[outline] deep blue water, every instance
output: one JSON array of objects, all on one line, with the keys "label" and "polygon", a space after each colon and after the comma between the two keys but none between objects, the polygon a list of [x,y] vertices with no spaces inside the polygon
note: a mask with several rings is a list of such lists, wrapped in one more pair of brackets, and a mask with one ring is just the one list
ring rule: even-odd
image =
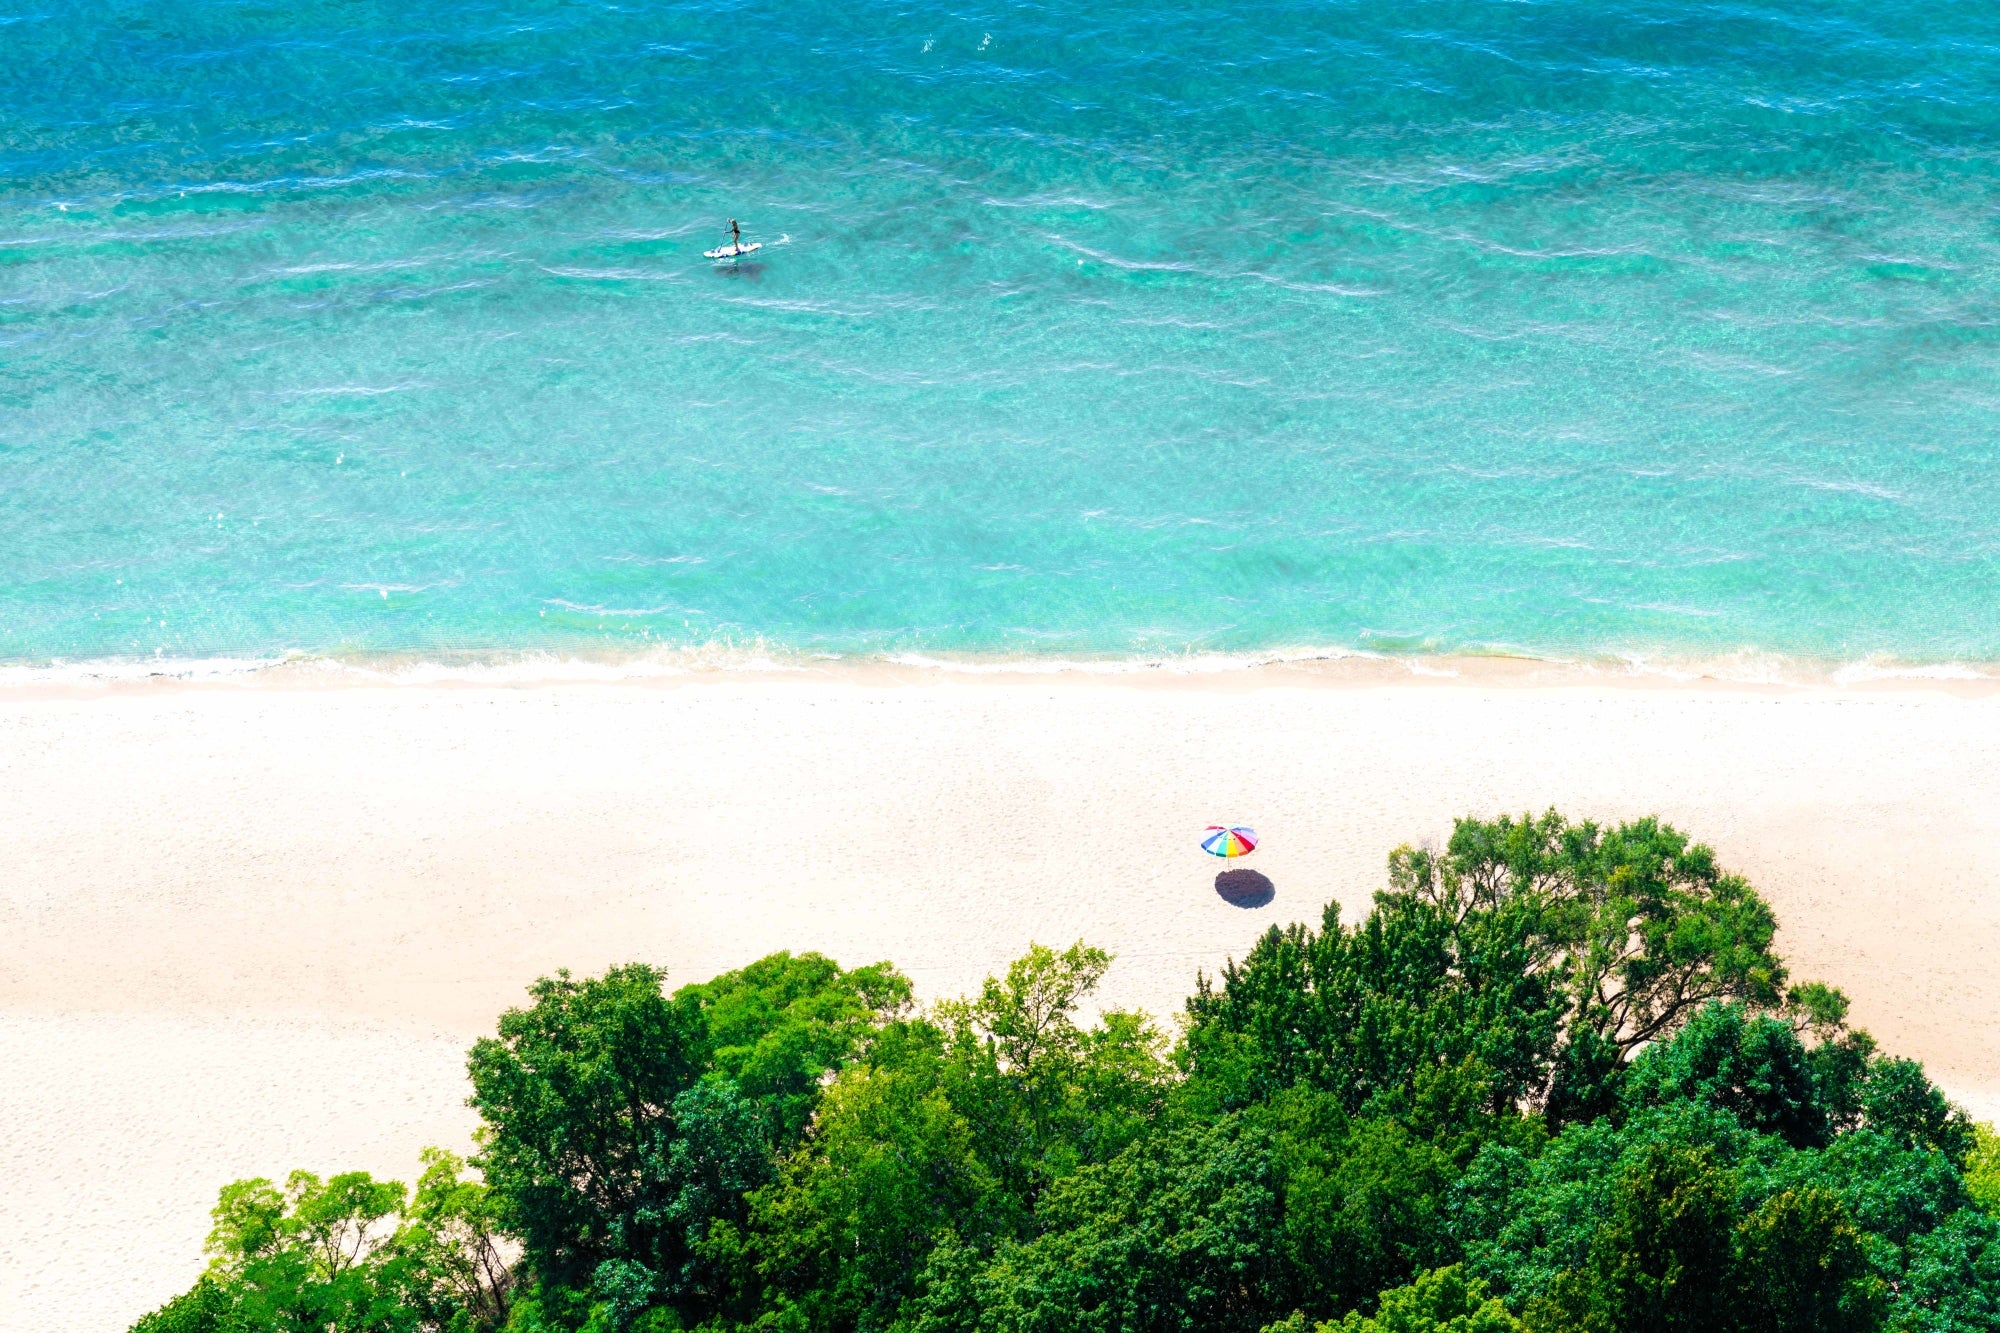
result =
[{"label": "deep blue water", "polygon": [[[810,651],[1137,654],[1314,646],[1699,657],[1750,649],[1817,659],[2000,660],[2000,6],[1946,1],[1745,5],[1619,0],[898,5],[863,0],[678,4],[0,0],[0,660],[631,647],[742,641]],[[766,249],[733,271],[702,260],[735,216]]]}]

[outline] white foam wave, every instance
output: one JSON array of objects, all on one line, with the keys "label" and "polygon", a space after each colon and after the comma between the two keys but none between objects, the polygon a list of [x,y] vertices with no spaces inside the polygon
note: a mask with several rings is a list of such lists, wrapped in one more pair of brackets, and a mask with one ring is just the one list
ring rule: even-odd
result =
[{"label": "white foam wave", "polygon": [[427,256],[391,259],[366,263],[350,261],[334,261],[275,267],[269,272],[287,276],[308,276],[326,273],[367,273],[403,271],[423,268],[439,261]]},{"label": "white foam wave", "polygon": [[1388,656],[1349,648],[1279,650],[1261,653],[1198,653],[1147,657],[1075,658],[1029,656],[960,657],[912,653],[890,653],[879,659],[890,664],[957,674],[986,675],[1039,675],[1062,674],[1113,675],[1152,672],[1175,674],[1211,674],[1278,665],[1349,660],[1393,661]]},{"label": "white foam wave", "polygon": [[1502,649],[1454,654],[1404,653],[1340,647],[1298,647],[1255,652],[1191,652],[1144,655],[947,654],[906,651],[847,653],[803,651],[752,640],[597,653],[552,651],[383,654],[343,657],[294,651],[266,657],[116,658],[0,665],[0,689],[122,685],[164,682],[211,684],[395,685],[607,683],[728,674],[843,672],[888,668],[947,676],[1016,677],[1212,676],[1280,668],[1286,680],[1322,678],[1380,685],[1402,679],[1456,681],[1472,684],[1506,681],[1549,687],[1618,684],[1716,684],[1792,690],[1845,689],[1875,685],[1975,685],[2000,682],[2000,663],[1900,662],[1882,657],[1844,663],[1818,662],[1751,650],[1695,661],[1632,654],[1599,658],[1535,656]]},{"label": "white foam wave", "polygon": [[595,604],[578,603],[558,598],[545,599],[548,606],[594,616],[609,617],[643,618],[664,615],[685,616],[702,614],[697,609],[675,604],[665,604],[649,607],[618,608]]},{"label": "white foam wave", "polygon": [[1382,295],[1381,290],[1330,283],[1317,283],[1285,278],[1255,270],[1227,271],[1209,268],[1183,261],[1158,261],[1129,259],[1077,243],[1061,236],[1044,233],[1045,238],[1075,254],[1120,270],[1139,272],[1183,273],[1223,281],[1251,279],[1291,290],[1354,297],[1372,297]]},{"label": "white foam wave", "polygon": [[542,265],[542,270],[553,276],[588,281],[633,281],[679,283],[685,281],[680,275],[636,268],[623,267],[613,268],[597,268],[581,266],[552,266]]},{"label": "white foam wave", "polygon": [[243,680],[302,659],[287,657],[252,659],[225,658],[173,659],[158,657],[147,659],[98,659],[76,662],[59,661],[41,665],[0,665],[0,688],[57,685],[113,684],[154,680]]},{"label": "white foam wave", "polygon": [[1969,664],[1956,662],[1929,664],[1904,664],[1870,661],[1864,661],[1837,668],[1830,677],[1837,683],[1843,685],[1892,680],[1981,681],[2000,680],[2000,672],[1979,669]]},{"label": "white foam wave", "polygon": [[280,397],[325,397],[342,396],[375,397],[426,389],[433,386],[420,382],[406,382],[389,385],[379,386],[351,384],[278,391],[273,396]]},{"label": "white foam wave", "polygon": [[294,652],[267,658],[111,659],[35,664],[0,665],[0,689],[76,686],[109,686],[153,682],[181,682],[201,684],[301,683],[308,684],[513,684],[628,681],[722,672],[795,672],[807,669],[810,659],[755,647],[712,645],[597,658],[551,652],[427,657],[386,655],[349,658]]}]

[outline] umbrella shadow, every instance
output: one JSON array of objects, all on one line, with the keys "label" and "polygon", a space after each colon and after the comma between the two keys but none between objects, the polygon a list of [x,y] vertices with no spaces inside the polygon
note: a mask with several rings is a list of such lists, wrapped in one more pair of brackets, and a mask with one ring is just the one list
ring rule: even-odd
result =
[{"label": "umbrella shadow", "polygon": [[1275,886],[1267,876],[1256,870],[1245,868],[1222,870],[1215,878],[1215,890],[1222,899],[1234,906],[1246,909],[1260,908],[1272,902],[1275,896]]}]

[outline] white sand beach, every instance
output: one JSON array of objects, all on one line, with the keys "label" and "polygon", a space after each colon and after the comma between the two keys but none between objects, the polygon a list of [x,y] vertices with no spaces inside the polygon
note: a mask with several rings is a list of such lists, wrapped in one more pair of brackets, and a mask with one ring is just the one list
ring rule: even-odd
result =
[{"label": "white sand beach", "polygon": [[[1118,954],[1103,999],[1168,1015],[1193,983],[1273,923],[1316,918],[1329,898],[1362,912],[1395,844],[1445,838],[1455,815],[1545,809],[1609,820],[1657,812],[1713,846],[1775,903],[1796,977],[1831,980],[1854,997],[1856,1020],[1986,1116],[2000,1100],[2000,694],[1923,682],[1817,689],[1596,681],[1501,669],[1438,681],[1395,671],[1271,667],[1213,675],[963,675],[934,671],[715,673],[619,682],[332,684],[276,671],[239,684],[22,685],[0,693],[0,1288],[0,1329],[113,1333],[193,1280],[216,1188],[235,1176],[362,1167],[409,1180],[425,1143],[467,1144],[461,1052],[537,974],[643,958],[695,981],[777,949],[820,950],[848,963],[893,959],[930,999],[969,987],[1033,941],[1089,940]],[[1199,831],[1220,819],[1254,824],[1266,841],[1249,863],[1276,882],[1275,901],[1247,911],[1219,899]]]}]

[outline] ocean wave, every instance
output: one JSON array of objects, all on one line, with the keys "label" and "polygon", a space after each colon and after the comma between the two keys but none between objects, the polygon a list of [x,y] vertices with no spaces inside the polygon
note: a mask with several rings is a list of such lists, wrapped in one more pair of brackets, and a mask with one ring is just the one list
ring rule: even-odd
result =
[{"label": "ocean wave", "polygon": [[435,386],[420,382],[409,382],[380,386],[349,384],[276,391],[273,396],[282,398],[299,397],[375,397],[427,389]]},{"label": "ocean wave", "polygon": [[634,268],[594,268],[583,266],[546,266],[540,266],[544,272],[556,277],[594,281],[632,281],[677,283],[687,281],[681,274]]},{"label": "ocean wave", "polygon": [[545,599],[548,606],[585,615],[609,618],[646,618],[658,616],[677,616],[684,617],[703,614],[699,609],[671,603],[654,606],[621,608],[602,605],[578,603],[558,598]]},{"label": "ocean wave", "polygon": [[1911,664],[1871,661],[1863,661],[1842,666],[1830,675],[1836,684],[1847,685],[1884,681],[2000,681],[2000,663],[1988,664],[1989,669],[1983,670],[1971,664],[1956,662],[1928,664]]},{"label": "ocean wave", "polygon": [[406,270],[427,267],[437,263],[475,258],[468,254],[448,256],[418,256],[380,260],[368,263],[354,262],[319,262],[276,267],[270,273],[289,276],[306,276],[324,273],[368,273]]},{"label": "ocean wave", "polygon": [[1223,281],[1254,280],[1289,290],[1363,298],[1383,295],[1381,289],[1334,283],[1319,283],[1273,275],[1259,270],[1225,270],[1179,260],[1134,260],[1080,244],[1061,236],[1045,233],[1043,238],[1076,254],[1111,267],[1130,272],[1183,274]]},{"label": "ocean wave", "polygon": [[223,180],[186,182],[153,192],[134,192],[129,198],[151,202],[172,195],[178,197],[216,195],[258,196],[290,190],[313,191],[332,190],[392,181],[419,181],[435,179],[435,173],[398,168],[375,168],[325,175],[279,177],[260,181],[237,181]]},{"label": "ocean wave", "polygon": [[[1878,656],[1841,663],[1749,650],[1697,659],[1631,653],[1604,657],[1532,656],[1507,647],[1452,653],[1407,653],[1334,646],[1105,656],[1016,653],[832,652],[793,648],[753,639],[606,652],[568,652],[550,649],[336,655],[296,651],[265,657],[135,657],[0,665],[0,690],[169,683],[208,685],[512,685],[639,682],[656,679],[776,674],[883,683],[886,670],[899,682],[935,678],[1208,678],[1257,673],[1276,685],[1343,684],[1372,687],[1445,682],[1474,687],[1578,688],[1688,686],[1754,687],[1795,694],[1891,687],[2000,686],[2000,662],[1913,662]],[[576,609],[610,616],[655,614],[673,610]]]},{"label": "ocean wave", "polygon": [[1389,656],[1355,649],[1336,648],[1330,649],[1300,649],[1239,653],[1195,653],[1180,655],[1096,658],[1086,657],[1052,657],[1023,655],[965,656],[891,652],[878,659],[889,664],[951,674],[990,676],[1019,675],[1038,676],[1072,674],[1099,676],[1162,672],[1173,674],[1208,675],[1282,665],[1344,661],[1394,661]]}]

